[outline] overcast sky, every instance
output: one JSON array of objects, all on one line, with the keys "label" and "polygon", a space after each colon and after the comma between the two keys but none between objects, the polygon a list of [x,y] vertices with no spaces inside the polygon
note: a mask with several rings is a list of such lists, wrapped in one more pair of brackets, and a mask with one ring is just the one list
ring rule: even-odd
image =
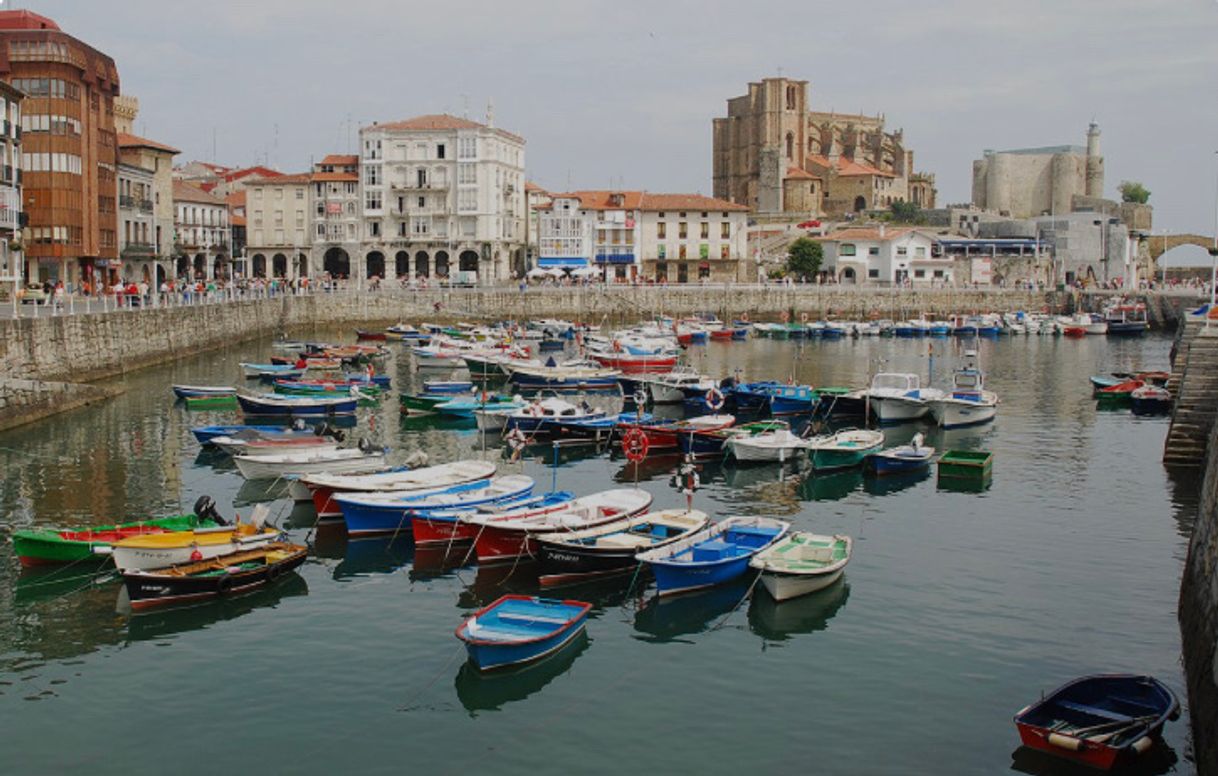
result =
[{"label": "overcast sky", "polygon": [[488,100],[494,100],[496,125],[526,136],[529,177],[549,189],[619,187],[711,193],[711,118],[725,114],[725,99],[745,92],[748,81],[781,73],[809,80],[812,109],[886,114],[889,130],[903,127],[918,169],[936,174],[940,204],[968,201],[972,162],[985,149],[1084,142],[1092,118],[1101,126],[1108,197],[1122,179],[1140,180],[1152,191],[1156,227],[1213,234],[1218,162],[1218,0],[858,0],[852,3],[688,0],[410,2],[396,0],[8,0],[3,7],[26,7],[52,17],[68,32],[115,57],[123,91],[142,100],[136,132],[184,149],[183,157],[239,165],[262,162],[286,171],[300,171],[325,153],[354,149],[354,125],[444,111],[484,120]]}]

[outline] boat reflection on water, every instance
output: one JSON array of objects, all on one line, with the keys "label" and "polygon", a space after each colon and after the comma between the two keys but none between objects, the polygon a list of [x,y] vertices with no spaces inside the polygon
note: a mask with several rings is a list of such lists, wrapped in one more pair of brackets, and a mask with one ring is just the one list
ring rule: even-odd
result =
[{"label": "boat reflection on water", "polygon": [[317,522],[313,537],[313,555],[322,558],[341,560],[346,556],[348,537],[345,525],[340,519],[323,522]]},{"label": "boat reflection on water", "polygon": [[[678,452],[662,454],[652,454],[638,464],[628,462],[612,476],[616,483],[634,484],[636,482],[645,482],[669,477],[681,462],[681,457]],[[617,458],[615,453],[610,459]]]},{"label": "boat reflection on water", "polygon": [[194,465],[200,467],[209,467],[216,471],[236,471],[236,466],[232,456],[211,445],[200,448],[194,460]]},{"label": "boat reflection on water", "polygon": [[22,568],[15,581],[14,598],[15,603],[26,605],[55,599],[113,581],[116,577],[116,570],[106,556],[97,556],[97,561],[81,561],[71,566],[53,565]]},{"label": "boat reflection on water", "polygon": [[[784,463],[768,463],[740,466],[730,462],[726,465],[719,466],[726,484],[733,488],[750,488],[778,483],[800,480],[800,459]],[[806,460],[806,455],[801,454],[801,459]]]},{"label": "boat reflection on water", "polygon": [[829,621],[833,618],[847,601],[850,591],[849,583],[843,578],[821,591],[779,602],[759,586],[755,591],[749,606],[748,619],[750,629],[756,634],[769,641],[785,641],[798,634],[807,634],[827,629]]},{"label": "boat reflection on water", "polygon": [[748,592],[754,577],[751,573],[742,578],[729,584],[670,597],[652,597],[636,612],[634,626],[639,635],[634,637],[644,641],[662,643],[680,640],[680,637],[704,632],[718,624],[726,615],[739,605]]},{"label": "boat reflection on water", "polygon": [[589,639],[585,629],[558,651],[537,662],[504,671],[480,672],[469,660],[462,664],[455,677],[455,688],[459,700],[472,717],[481,711],[496,711],[513,702],[524,700],[540,691],[550,683],[570,670],[576,658],[589,647]]},{"label": "boat reflection on water", "polygon": [[461,436],[479,433],[474,418],[465,418],[431,414],[414,414],[412,415],[401,415],[400,424],[401,429],[405,431],[452,431]]},{"label": "boat reflection on water", "polygon": [[982,493],[988,490],[992,484],[992,476],[988,476],[982,479],[944,478],[937,478],[937,489],[941,491],[964,493]]},{"label": "boat reflection on water", "polygon": [[883,496],[894,494],[907,489],[930,478],[931,472],[929,466],[919,471],[880,476],[866,476],[863,481],[863,490],[870,495]]},{"label": "boat reflection on water", "polygon": [[458,596],[457,606],[463,609],[476,609],[490,604],[505,594],[511,593],[563,599],[575,599],[592,603],[594,608],[589,618],[595,619],[602,610],[622,605],[630,594],[637,594],[645,588],[647,577],[643,571],[636,575],[633,570],[618,575],[555,588],[541,589],[538,583],[539,566],[535,561],[525,560],[516,565],[500,564],[489,566],[478,566],[475,578]]},{"label": "boat reflection on water", "polygon": [[[1011,770],[1035,776],[1090,776],[1100,771],[1055,757],[1043,752],[1021,746],[1012,752]],[[1178,765],[1179,757],[1169,744],[1157,739],[1151,748],[1133,760],[1120,763],[1115,771],[1125,776],[1156,776],[1179,771]]]},{"label": "boat reflection on water", "polygon": [[249,506],[281,499],[287,498],[288,482],[281,478],[271,479],[243,480],[234,497],[233,502],[235,507]]},{"label": "boat reflection on water", "polygon": [[799,495],[801,499],[818,501],[839,500],[844,498],[859,488],[863,482],[863,474],[860,466],[855,468],[818,474],[813,473],[806,477],[799,486]]},{"label": "boat reflection on water", "polygon": [[[129,643],[160,638],[186,632],[205,629],[217,623],[235,619],[258,609],[277,607],[284,599],[307,595],[309,591],[307,581],[297,573],[289,573],[272,585],[252,591],[248,594],[209,600],[195,605],[153,609],[127,619],[127,639]],[[119,595],[115,610],[122,614],[130,614],[130,607],[124,585]]]},{"label": "boat reflection on water", "polygon": [[374,537],[357,539],[347,539],[342,560],[335,567],[331,575],[337,581],[357,578],[379,573],[391,573],[411,562],[414,555],[413,537],[408,533],[395,536]]},{"label": "boat reflection on water", "polygon": [[[285,528],[299,528],[304,529],[311,528],[318,524],[317,514],[314,505],[310,502],[298,502],[293,504],[291,510],[285,517],[282,524]],[[346,534],[345,529],[341,532]],[[319,530],[323,527],[319,525]]]},{"label": "boat reflection on water", "polygon": [[430,579],[445,576],[449,576],[451,572],[469,565],[477,560],[472,546],[469,542],[449,544],[442,544],[437,546],[415,547],[413,563],[410,573],[411,580]]}]

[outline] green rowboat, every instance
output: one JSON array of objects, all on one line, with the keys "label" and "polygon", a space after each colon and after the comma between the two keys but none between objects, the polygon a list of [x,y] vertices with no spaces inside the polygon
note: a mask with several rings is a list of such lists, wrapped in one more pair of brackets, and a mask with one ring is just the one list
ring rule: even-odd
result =
[{"label": "green rowboat", "polygon": [[224,396],[211,396],[189,397],[184,398],[185,407],[189,410],[235,409],[239,406],[236,397],[231,395]]},{"label": "green rowboat", "polygon": [[813,469],[820,471],[849,468],[860,466],[868,455],[881,449],[885,440],[881,432],[871,430],[847,429],[834,434],[813,438],[808,448]]},{"label": "green rowboat", "polygon": [[[17,530],[12,536],[14,552],[25,567],[53,564],[65,564],[93,560],[99,563],[108,560],[111,544],[121,539],[147,534],[215,527],[219,524],[208,517],[200,518],[197,514],[193,513],[77,530],[33,529]],[[204,506],[201,499],[196,508],[208,515],[207,509],[214,510],[210,498]]]}]

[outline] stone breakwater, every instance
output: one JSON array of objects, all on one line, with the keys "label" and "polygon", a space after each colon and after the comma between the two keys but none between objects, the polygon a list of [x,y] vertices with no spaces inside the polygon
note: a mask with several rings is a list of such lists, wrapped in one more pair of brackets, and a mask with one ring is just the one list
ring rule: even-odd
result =
[{"label": "stone breakwater", "polygon": [[0,379],[0,431],[47,417],[51,415],[89,405],[109,398],[122,392],[114,388],[74,383],[16,379]]}]

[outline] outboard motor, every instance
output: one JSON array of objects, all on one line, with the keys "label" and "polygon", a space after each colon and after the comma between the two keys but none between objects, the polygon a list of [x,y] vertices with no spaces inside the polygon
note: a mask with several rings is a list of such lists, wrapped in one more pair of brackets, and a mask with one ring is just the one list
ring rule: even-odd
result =
[{"label": "outboard motor", "polygon": [[214,500],[209,495],[203,495],[196,500],[193,509],[194,514],[200,519],[210,519],[218,525],[224,526],[229,524],[217,510]]},{"label": "outboard motor", "polygon": [[358,443],[358,449],[367,454],[378,452],[378,448],[365,437],[361,437]]},{"label": "outboard motor", "polygon": [[302,431],[306,429],[308,425],[303,418],[297,418],[294,419],[291,425],[291,428],[298,431]]}]

